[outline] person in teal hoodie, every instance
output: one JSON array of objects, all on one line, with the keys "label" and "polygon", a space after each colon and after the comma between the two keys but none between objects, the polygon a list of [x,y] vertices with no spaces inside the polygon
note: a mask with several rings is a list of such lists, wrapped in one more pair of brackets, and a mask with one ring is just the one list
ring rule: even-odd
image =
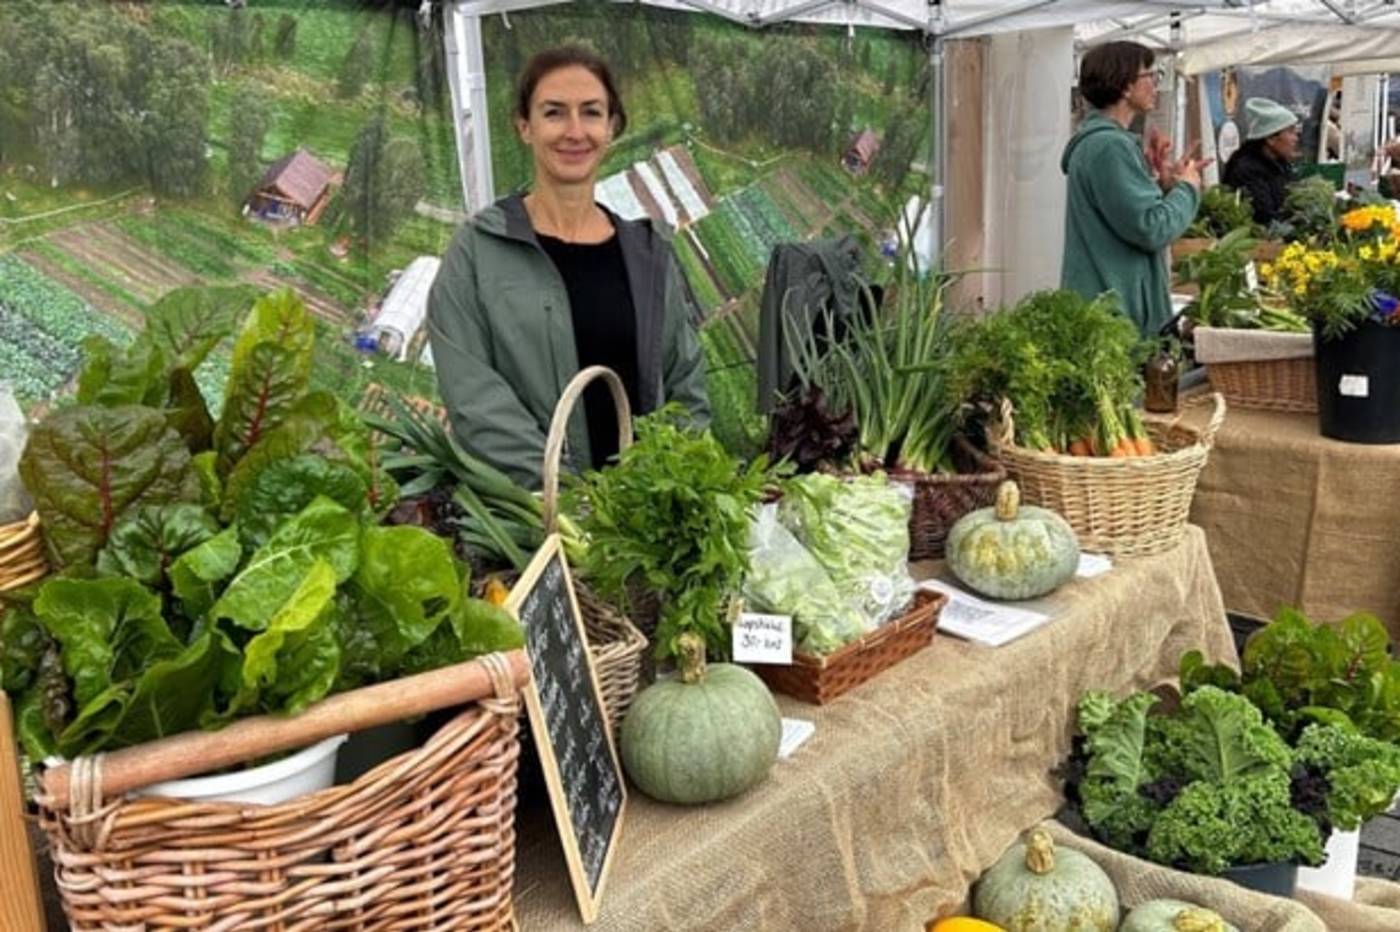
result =
[{"label": "person in teal hoodie", "polygon": [[1067,177],[1068,190],[1061,286],[1091,299],[1111,290],[1117,294],[1125,314],[1131,318],[1145,337],[1155,336],[1172,316],[1168,274],[1162,251],[1188,229],[1199,205],[1202,161],[1195,150],[1176,162],[1169,157],[1170,142],[1153,134],[1145,148],[1128,128],[1135,118],[1156,108],[1158,77],[1151,48],[1132,42],[1112,42],[1090,49],[1081,62],[1079,89],[1093,109],[1069,141],[1060,164]]}]

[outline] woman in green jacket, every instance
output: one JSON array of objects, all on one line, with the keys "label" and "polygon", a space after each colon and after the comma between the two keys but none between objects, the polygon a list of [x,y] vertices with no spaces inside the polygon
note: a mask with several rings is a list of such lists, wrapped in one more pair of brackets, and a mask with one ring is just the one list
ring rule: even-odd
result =
[{"label": "woman in green jacket", "polygon": [[1188,229],[1199,205],[1200,171],[1206,163],[1193,153],[1176,162],[1168,157],[1169,142],[1154,138],[1145,149],[1128,129],[1135,118],[1156,108],[1158,78],[1151,49],[1133,42],[1111,42],[1091,49],[1081,61],[1079,89],[1094,111],[1084,120],[1065,149],[1060,166],[1069,179],[1061,285],[1090,299],[1108,291],[1116,292],[1123,309],[1145,336],[1154,336],[1172,315],[1168,276],[1161,252]]},{"label": "woman in green jacket", "polygon": [[[548,424],[563,389],[577,372],[592,365],[606,365],[621,376],[634,412],[643,414],[673,400],[682,404],[701,427],[708,423],[703,354],[694,328],[698,313],[664,228],[649,221],[624,221],[594,201],[594,186],[611,141],[626,128],[626,115],[607,64],[586,49],[563,47],[539,53],[526,65],[518,89],[515,117],[517,131],[534,156],[534,182],[529,194],[508,196],[468,219],[450,244],[428,299],[428,324],[434,363],[455,436],[463,447],[529,487],[539,487]],[[600,381],[590,386],[567,431],[566,466],[575,470],[600,467],[617,452],[616,416],[609,391]]]}]

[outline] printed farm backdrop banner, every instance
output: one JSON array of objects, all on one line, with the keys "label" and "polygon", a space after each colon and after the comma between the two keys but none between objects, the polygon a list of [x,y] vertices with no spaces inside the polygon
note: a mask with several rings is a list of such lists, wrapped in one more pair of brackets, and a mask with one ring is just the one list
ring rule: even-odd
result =
[{"label": "printed farm backdrop banner", "polygon": [[[289,285],[302,295],[323,328],[313,378],[318,386],[358,401],[376,382],[415,395],[435,396],[433,373],[414,364],[417,304],[399,299],[430,272],[461,218],[461,196],[438,13],[420,20],[416,5],[328,0],[249,0],[235,7],[216,0],[132,2],[7,0],[0,2],[0,295],[0,380],[10,382],[25,408],[60,402],[79,365],[82,338],[91,333],[126,342],[161,295],[179,286],[240,283],[262,290]],[[354,339],[397,282],[401,333],[370,341]],[[214,409],[228,359],[226,344],[196,374]]]},{"label": "printed farm backdrop banner", "polygon": [[[381,387],[436,400],[421,324],[427,283],[463,215],[454,129],[443,52],[441,6],[388,0],[149,0],[145,2],[4,0],[0,4],[0,295],[0,372],[29,410],[61,402],[71,389],[88,333],[126,342],[161,296],[176,287],[240,283],[256,289],[293,287],[316,313],[322,329],[314,375],[317,386],[368,404]],[[584,42],[605,55],[619,73],[632,124],[605,166],[600,198],[625,216],[653,216],[678,228],[677,249],[703,315],[718,433],[740,450],[758,441],[752,361],[764,267],[773,244],[855,233],[875,247],[893,242],[897,209],[928,191],[929,77],[926,53],[915,34],[796,25],[753,31],[712,16],[626,4],[578,2],[488,17],[483,22],[491,111],[493,169],[498,195],[529,185],[530,160],[509,119],[515,78],[530,53],[565,40]],[[196,376],[216,411],[230,346],[213,354]]]},{"label": "printed farm backdrop banner", "polygon": [[926,53],[915,33],[793,25],[752,30],[715,16],[629,4],[583,2],[490,16],[483,21],[494,179],[497,195],[528,187],[532,163],[511,121],[515,79],[531,53],[565,41],[588,45],[610,62],[619,80],[630,123],[603,166],[599,198],[624,217],[651,216],[677,228],[676,249],[704,316],[701,333],[710,364],[709,385],[718,437],[728,446],[747,453],[762,434],[754,409],[753,355],[765,266],[773,245],[852,233],[868,242],[872,256],[895,236],[895,218],[911,197],[927,197],[930,87]]}]

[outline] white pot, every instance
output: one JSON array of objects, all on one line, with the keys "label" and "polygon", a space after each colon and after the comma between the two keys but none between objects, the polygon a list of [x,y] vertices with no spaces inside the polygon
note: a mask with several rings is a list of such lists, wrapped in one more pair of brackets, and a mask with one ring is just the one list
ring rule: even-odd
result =
[{"label": "white pot", "polygon": [[137,797],[165,797],[212,802],[232,802],[275,805],[334,785],[337,752],[348,736],[343,734],[331,737],[295,753],[262,766],[230,773],[162,782],[133,791],[130,795]]},{"label": "white pot", "polygon": [[1298,870],[1297,887],[1350,901],[1353,896],[1358,863],[1360,835],[1360,830],[1342,832],[1334,830],[1325,847],[1326,860],[1322,867],[1314,868],[1303,867]]}]

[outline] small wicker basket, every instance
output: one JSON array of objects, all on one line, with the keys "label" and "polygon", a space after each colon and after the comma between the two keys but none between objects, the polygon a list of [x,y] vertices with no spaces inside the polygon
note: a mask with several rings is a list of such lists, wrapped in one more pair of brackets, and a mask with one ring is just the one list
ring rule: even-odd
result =
[{"label": "small wicker basket", "polygon": [[833,700],[928,646],[933,638],[939,614],[947,601],[947,595],[918,589],[913,605],[907,613],[877,628],[859,639],[827,655],[811,655],[794,652],[792,665],[757,665],[754,670],[774,690],[806,702],[821,705]]},{"label": "small wicker basket", "polygon": [[[608,716],[615,735],[637,691],[641,677],[643,659],[648,643],[641,627],[591,590],[585,581],[575,577],[575,589]],[[619,434],[619,450],[626,450],[633,442],[631,411],[623,383],[615,373],[605,367],[593,366],[580,371],[566,387],[554,409],[545,449],[542,478],[543,510],[546,533],[553,533],[557,527],[559,511],[558,501],[560,468],[568,421],[585,388],[599,378],[608,385],[616,409]],[[655,631],[655,621],[646,610],[650,623],[647,632]]]},{"label": "small wicker basket", "polygon": [[1024,501],[1059,512],[1072,526],[1084,551],[1122,556],[1143,556],[1163,552],[1177,546],[1184,534],[1195,486],[1226,413],[1226,400],[1218,393],[1214,395],[1214,411],[1207,426],[1201,432],[1180,424],[1178,419],[1163,420],[1149,416],[1146,424],[1159,454],[1135,458],[1081,457],[1036,451],[1016,446],[1011,406],[1004,401],[1000,422],[989,428],[989,446],[1018,484]]},{"label": "small wicker basket", "polygon": [[[246,718],[217,733],[194,732],[85,759],[47,771],[39,800],[41,823],[52,844],[57,886],[75,932],[126,930],[356,929],[366,932],[503,932],[512,926],[519,693],[529,674],[524,652],[514,651],[331,697],[294,718]],[[365,728],[464,703],[471,703],[421,747],[388,760],[350,784],[334,786],[274,806],[125,797],[131,790],[313,743],[333,734]]]},{"label": "small wicker basket", "polygon": [[1306,358],[1218,363],[1207,364],[1206,368],[1211,387],[1222,394],[1230,405],[1248,409],[1306,413],[1316,413],[1318,409],[1315,359]]},{"label": "small wicker basket", "polygon": [[951,475],[916,473],[894,469],[887,471],[890,479],[911,484],[914,492],[909,528],[911,560],[935,559],[943,557],[946,538],[953,525],[966,514],[994,503],[997,488],[1007,475],[1003,466],[974,447],[964,438],[958,437],[954,446],[954,454],[959,473]]}]

